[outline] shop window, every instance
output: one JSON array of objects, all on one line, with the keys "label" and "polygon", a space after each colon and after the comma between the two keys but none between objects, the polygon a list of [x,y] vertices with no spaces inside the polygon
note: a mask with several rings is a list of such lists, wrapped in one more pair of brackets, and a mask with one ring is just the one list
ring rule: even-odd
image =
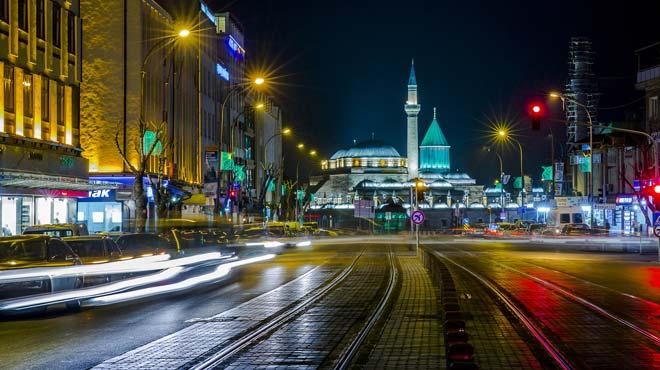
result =
[{"label": "shop window", "polygon": [[41,91],[41,116],[43,121],[49,121],[50,105],[50,99],[49,80],[46,76],[42,76]]},{"label": "shop window", "polygon": [[22,30],[27,31],[28,27],[28,7],[27,0],[18,0],[18,27]]},{"label": "shop window", "polygon": [[4,102],[5,110],[9,112],[14,112],[14,70],[13,66],[5,65],[4,68]]},{"label": "shop window", "polygon": [[0,0],[0,20],[5,21],[3,22],[8,22],[9,16],[9,0]]},{"label": "shop window", "polygon": [[44,2],[48,0],[36,0],[36,8],[37,22],[36,27],[37,37],[41,39],[45,39],[45,15]]},{"label": "shop window", "polygon": [[23,112],[26,117],[33,117],[33,108],[34,104],[33,99],[33,76],[27,73],[23,75],[23,80],[22,85],[23,89]]},{"label": "shop window", "polygon": [[53,2],[52,24],[52,41],[53,45],[57,47],[61,47],[61,8],[59,4]]},{"label": "shop window", "polygon": [[561,215],[560,213],[560,223],[570,223],[570,214],[566,213],[562,213]]},{"label": "shop window", "polygon": [[68,46],[68,52],[75,54],[76,50],[76,29],[75,18],[74,14],[69,12],[68,14],[67,25],[68,36],[67,40]]}]

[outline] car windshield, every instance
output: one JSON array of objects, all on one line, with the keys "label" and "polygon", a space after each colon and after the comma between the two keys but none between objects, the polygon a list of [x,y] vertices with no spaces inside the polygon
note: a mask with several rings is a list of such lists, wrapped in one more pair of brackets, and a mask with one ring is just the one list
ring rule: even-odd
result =
[{"label": "car windshield", "polygon": [[101,238],[96,240],[67,240],[67,242],[75,253],[81,258],[98,257],[103,257],[106,255],[103,241]]}]

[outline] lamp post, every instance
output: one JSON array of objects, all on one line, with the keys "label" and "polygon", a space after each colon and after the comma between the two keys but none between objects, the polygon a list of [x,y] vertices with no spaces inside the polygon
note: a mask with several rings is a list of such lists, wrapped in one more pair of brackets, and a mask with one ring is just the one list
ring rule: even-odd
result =
[{"label": "lamp post", "polygon": [[[243,84],[237,84],[237,85],[229,89],[221,104],[220,117],[220,127],[217,145],[218,149],[218,161],[219,167],[217,172],[216,195],[216,211],[220,211],[220,204],[221,174],[222,172],[220,167],[222,160],[222,148],[224,136],[224,127],[225,111],[226,105],[230,97],[234,94],[240,90],[243,90],[249,87],[249,85]],[[258,86],[264,84],[265,82],[264,78],[258,76],[252,83]],[[233,147],[232,149],[232,156],[233,154]]]},{"label": "lamp post", "polygon": [[[263,146],[263,165],[266,166],[268,162],[267,163],[268,156],[267,158],[268,146],[275,137],[288,135],[292,133],[292,130],[289,128],[284,128],[279,132],[272,135],[266,140]],[[261,195],[260,194],[259,203],[263,209],[263,205],[266,189],[264,188]],[[266,178],[266,167],[264,167],[264,178]],[[264,180],[264,187],[269,183]],[[283,166],[283,160],[282,163]]]},{"label": "lamp post", "polygon": [[141,77],[140,92],[140,119],[145,120],[145,111],[144,93],[145,87],[146,65],[151,56],[161,47],[168,43],[178,39],[182,39],[187,37],[190,35],[190,31],[187,29],[182,29],[174,35],[165,38],[156,43],[149,49],[142,62],[141,67],[140,73]]},{"label": "lamp post", "polygon": [[503,210],[504,206],[504,185],[503,178],[504,174],[503,169],[503,162],[502,158],[499,153],[493,150],[489,147],[485,147],[485,148],[488,152],[492,152],[495,153],[499,161],[500,167],[500,175],[499,177],[501,186],[500,193],[500,204]]},{"label": "lamp post", "polygon": [[520,206],[525,206],[526,201],[525,198],[525,180],[524,176],[523,155],[523,149],[521,143],[510,135],[506,130],[500,129],[497,133],[499,138],[505,142],[512,141],[518,145],[520,157],[520,163],[521,185],[521,197],[522,205]]}]

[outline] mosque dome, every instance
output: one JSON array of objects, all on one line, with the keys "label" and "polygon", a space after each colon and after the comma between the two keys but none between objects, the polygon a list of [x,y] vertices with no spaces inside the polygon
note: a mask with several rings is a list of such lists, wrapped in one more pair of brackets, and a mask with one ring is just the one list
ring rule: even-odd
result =
[{"label": "mosque dome", "polygon": [[342,158],[401,158],[401,156],[395,148],[383,142],[375,140],[369,140],[358,143],[347,149],[338,150],[330,159],[332,160]]}]

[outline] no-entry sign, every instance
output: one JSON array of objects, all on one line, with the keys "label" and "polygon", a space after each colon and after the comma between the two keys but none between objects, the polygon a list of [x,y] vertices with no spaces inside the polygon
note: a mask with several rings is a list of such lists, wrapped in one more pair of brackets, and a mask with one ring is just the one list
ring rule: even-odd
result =
[{"label": "no-entry sign", "polygon": [[415,210],[411,215],[411,219],[414,224],[418,225],[422,224],[425,220],[425,216],[423,212],[420,210]]}]

